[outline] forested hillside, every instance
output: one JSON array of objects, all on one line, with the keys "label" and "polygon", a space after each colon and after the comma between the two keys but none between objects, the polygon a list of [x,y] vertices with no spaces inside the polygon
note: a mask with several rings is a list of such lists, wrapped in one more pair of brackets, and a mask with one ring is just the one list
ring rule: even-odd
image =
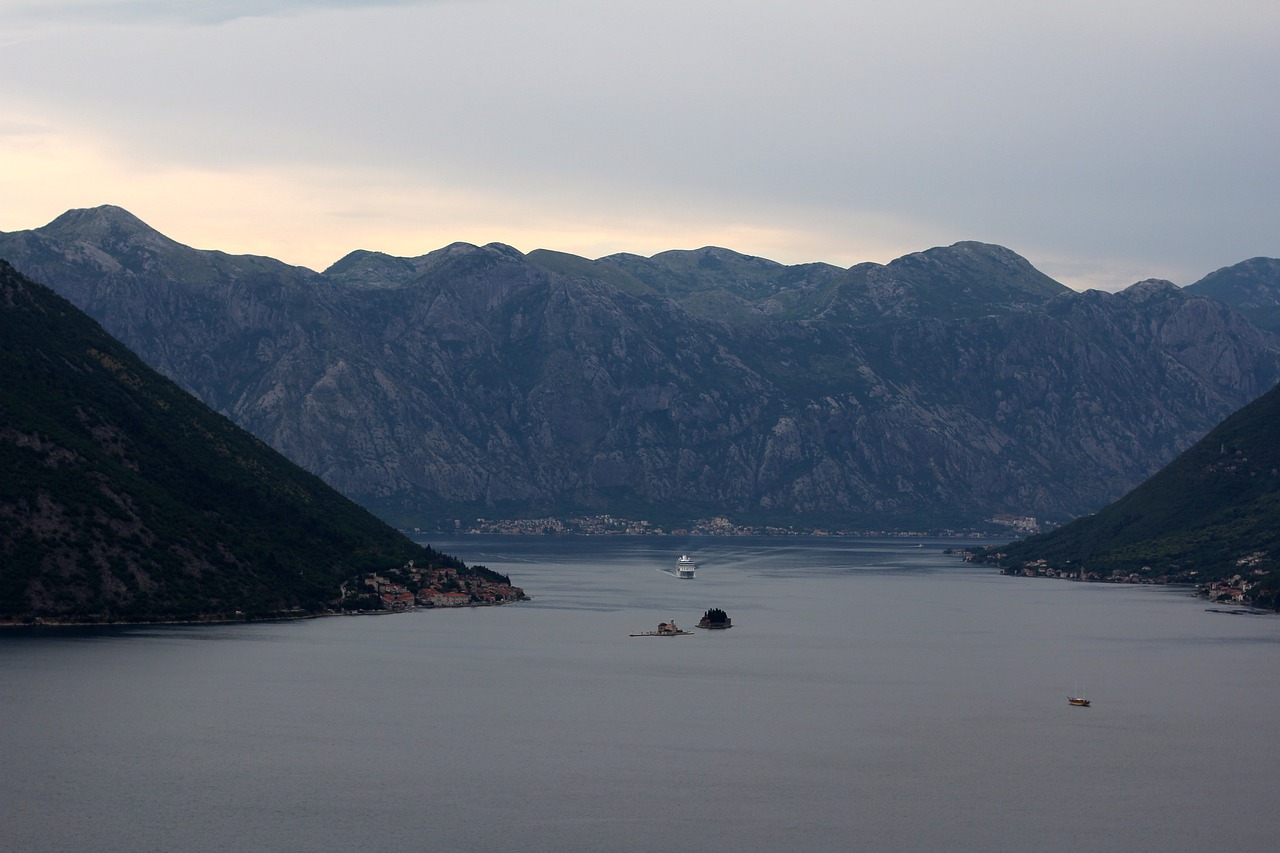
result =
[{"label": "forested hillside", "polygon": [[994,550],[983,558],[1015,572],[1029,566],[1050,567],[1076,575],[1083,573],[1103,580],[1130,577],[1201,584],[1235,578],[1233,587],[1259,606],[1280,609],[1280,391],[1279,386],[1225,420],[1207,436],[1139,487],[1099,512],[1057,530]]},{"label": "forested hillside", "polygon": [[0,621],[140,621],[262,617],[317,612],[339,597],[342,580],[409,561],[465,568],[459,561],[419,546],[156,373],[69,302],[0,262],[0,471]]}]

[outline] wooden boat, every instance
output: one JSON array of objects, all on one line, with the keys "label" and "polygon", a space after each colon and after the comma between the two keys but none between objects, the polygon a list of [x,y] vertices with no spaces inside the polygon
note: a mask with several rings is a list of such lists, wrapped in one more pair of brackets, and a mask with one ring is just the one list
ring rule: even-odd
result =
[{"label": "wooden boat", "polygon": [[1070,697],[1069,695],[1068,700],[1069,704],[1075,706],[1086,707],[1090,707],[1091,700],[1081,697]]}]

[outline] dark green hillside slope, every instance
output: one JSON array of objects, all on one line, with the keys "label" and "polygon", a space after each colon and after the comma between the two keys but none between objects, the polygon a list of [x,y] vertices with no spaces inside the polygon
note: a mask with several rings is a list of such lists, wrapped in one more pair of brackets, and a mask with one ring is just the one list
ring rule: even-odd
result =
[{"label": "dark green hillside slope", "polygon": [[408,560],[462,564],[418,546],[154,372],[73,305],[0,262],[0,536],[0,621],[39,619],[86,622],[197,619],[316,610],[338,596],[340,582],[355,573],[399,565]]},{"label": "dark green hillside slope", "polygon": [[1003,547],[998,563],[1010,569],[1020,569],[1041,560],[1050,566],[1079,573],[1080,568],[1103,579],[1136,574],[1147,578],[1202,583],[1240,576],[1254,604],[1280,609],[1280,391],[1278,386],[1228,418],[1207,436],[1129,494],[1095,514],[1076,521],[1057,530]]}]

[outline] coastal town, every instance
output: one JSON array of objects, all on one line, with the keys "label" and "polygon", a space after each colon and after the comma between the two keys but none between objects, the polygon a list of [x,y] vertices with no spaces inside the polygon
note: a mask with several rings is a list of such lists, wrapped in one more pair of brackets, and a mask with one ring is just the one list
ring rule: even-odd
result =
[{"label": "coastal town", "polygon": [[1009,567],[1002,570],[1004,574],[1030,577],[1053,578],[1098,583],[1137,584],[1184,584],[1194,587],[1196,595],[1215,603],[1249,606],[1253,603],[1251,594],[1260,578],[1268,572],[1258,566],[1264,555],[1251,555],[1236,562],[1243,571],[1226,578],[1204,581],[1194,569],[1171,575],[1153,576],[1136,572],[1114,572],[1105,574],[1074,566],[1057,568],[1044,559],[1038,559],[1017,567]]},{"label": "coastal town", "polygon": [[[606,514],[588,516],[497,519],[478,518],[466,523],[458,519],[446,532],[455,534],[514,535],[592,535],[677,536],[846,536],[917,537],[934,536],[977,537],[994,533],[1012,527],[1025,530],[1021,525],[1034,525],[1034,519],[1021,519],[1011,522],[1003,518],[989,520],[990,529],[983,531],[945,529],[911,530],[854,530],[834,527],[800,528],[789,526],[739,524],[723,516],[696,520],[665,526],[648,520],[628,519]],[[424,533],[424,528],[412,528],[405,533],[420,535]]]},{"label": "coastal town", "polygon": [[340,609],[347,613],[400,612],[422,608],[452,608],[490,606],[528,600],[523,590],[504,580],[492,580],[477,573],[464,573],[449,567],[418,569],[412,561],[402,566],[373,573],[343,584]]}]

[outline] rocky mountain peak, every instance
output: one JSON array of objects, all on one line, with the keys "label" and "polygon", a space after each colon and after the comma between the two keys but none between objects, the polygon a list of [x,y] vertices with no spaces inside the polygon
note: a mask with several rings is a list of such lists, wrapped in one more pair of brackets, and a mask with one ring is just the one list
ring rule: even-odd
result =
[{"label": "rocky mountain peak", "polygon": [[973,241],[962,241],[946,247],[937,247],[904,256],[887,264],[887,269],[897,273],[908,272],[914,276],[926,275],[940,281],[952,282],[974,280],[985,283],[988,289],[1023,292],[1029,295],[1049,297],[1070,289],[1037,270],[1022,256],[1005,247]]},{"label": "rocky mountain peak", "polygon": [[499,242],[490,242],[481,247],[483,250],[497,253],[514,260],[523,260],[524,254],[517,249],[509,245]]},{"label": "rocky mountain peak", "polygon": [[387,287],[401,284],[415,276],[419,268],[409,259],[394,256],[380,252],[364,250],[354,250],[324,270],[323,275],[329,280],[362,287]]},{"label": "rocky mountain peak", "polygon": [[1225,303],[1238,310],[1259,326],[1274,331],[1280,331],[1280,290],[1275,284],[1280,278],[1280,259],[1257,257],[1215,271],[1187,288],[1188,292],[1209,296]]},{"label": "rocky mountain peak", "polygon": [[1134,283],[1120,292],[1124,297],[1134,302],[1146,302],[1157,299],[1184,296],[1183,290],[1169,280],[1159,279],[1147,279]]},{"label": "rocky mountain peak", "polygon": [[121,246],[128,245],[151,245],[156,247],[174,245],[171,241],[126,210],[115,205],[103,205],[92,208],[70,210],[55,219],[40,230],[46,234],[64,240],[84,241],[96,244],[106,242]]}]

